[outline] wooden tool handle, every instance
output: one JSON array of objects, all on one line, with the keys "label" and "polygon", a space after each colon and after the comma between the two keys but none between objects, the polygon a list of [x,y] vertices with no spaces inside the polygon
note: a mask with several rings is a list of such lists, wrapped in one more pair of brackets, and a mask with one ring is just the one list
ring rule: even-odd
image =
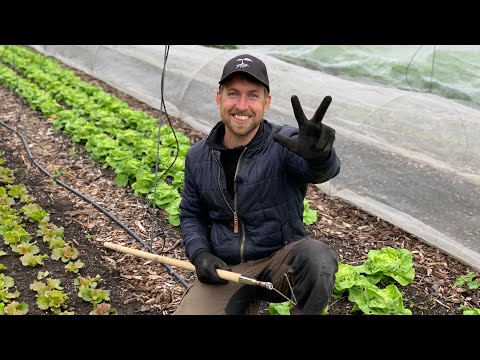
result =
[{"label": "wooden tool handle", "polygon": [[[103,242],[104,247],[117,251],[132,255],[165,264],[177,267],[188,270],[195,271],[195,266],[190,262],[150,253],[148,252],[119,245],[108,242]],[[239,282],[239,278],[241,274],[219,269],[217,269],[217,273],[219,276],[221,278],[228,281]]]}]

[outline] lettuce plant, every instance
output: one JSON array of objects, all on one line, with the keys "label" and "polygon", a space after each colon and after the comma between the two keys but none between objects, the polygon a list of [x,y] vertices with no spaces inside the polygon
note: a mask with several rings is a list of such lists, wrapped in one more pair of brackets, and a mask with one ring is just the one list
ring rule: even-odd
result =
[{"label": "lettuce plant", "polygon": [[0,302],[0,315],[24,315],[28,313],[29,309],[28,305],[24,302],[20,303],[16,301],[12,301],[11,303],[7,304]]},{"label": "lettuce plant", "polygon": [[117,313],[117,312],[116,308],[111,307],[111,305],[107,303],[99,303],[101,304],[94,305],[94,309],[88,314],[91,315],[106,315],[113,314]]},{"label": "lettuce plant", "polygon": [[44,265],[44,264],[43,260],[49,257],[47,254],[41,255],[34,255],[31,253],[26,253],[26,254],[20,257],[20,260],[24,266],[27,266],[34,267],[38,265]]},{"label": "lettuce plant", "polygon": [[45,310],[49,310],[55,314],[59,314],[63,310],[67,308],[67,304],[65,303],[68,299],[68,294],[63,293],[63,287],[60,286],[61,283],[59,279],[46,278],[46,283],[39,281],[35,281],[30,285],[30,289],[37,292],[37,305],[40,309]]},{"label": "lettuce plant", "polygon": [[310,225],[316,222],[317,220],[317,212],[314,210],[309,208],[308,204],[309,204],[308,200],[304,199],[303,204],[304,205],[303,220],[304,224],[309,225]]},{"label": "lettuce plant", "polygon": [[19,210],[19,214],[24,214],[30,222],[34,222],[39,223],[42,221],[46,222],[49,217],[49,213],[46,211],[42,209],[40,205],[33,203],[31,203],[24,206]]},{"label": "lettuce plant", "polygon": [[75,247],[68,245],[65,246],[60,248],[55,248],[52,250],[52,254],[51,258],[54,260],[59,260],[60,258],[62,262],[66,263],[77,258],[79,254],[78,250]]},{"label": "lettuce plant", "polygon": [[268,308],[269,314],[274,315],[290,315],[291,307],[292,309],[293,303],[289,300],[284,302],[278,303],[270,303]]},{"label": "lettuce plant", "polygon": [[95,305],[105,301],[105,302],[110,301],[110,290],[97,289],[98,283],[103,280],[101,278],[98,274],[96,277],[86,277],[78,276],[74,281],[74,285],[79,286],[78,296],[84,300],[91,303]]},{"label": "lettuce plant", "polygon": [[467,275],[461,276],[457,278],[455,282],[455,286],[459,287],[465,285],[471,290],[475,289],[479,289],[480,283],[478,279],[473,280],[476,276],[477,275],[473,272],[469,272]]},{"label": "lettuce plant", "polygon": [[463,311],[463,315],[480,315],[480,309],[478,308],[473,308],[463,305],[465,306],[461,306],[460,309],[461,310]]},{"label": "lettuce plant", "polygon": [[74,273],[78,273],[80,269],[84,267],[84,264],[80,259],[75,262],[71,261],[69,261],[65,267],[66,270]]}]

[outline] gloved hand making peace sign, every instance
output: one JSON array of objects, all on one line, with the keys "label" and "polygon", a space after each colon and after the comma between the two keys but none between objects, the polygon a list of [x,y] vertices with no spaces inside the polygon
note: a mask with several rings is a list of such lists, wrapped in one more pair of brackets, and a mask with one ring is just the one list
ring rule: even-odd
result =
[{"label": "gloved hand making peace sign", "polygon": [[306,160],[325,161],[330,155],[330,151],[333,145],[335,138],[335,130],[332,128],[322,123],[323,118],[332,100],[330,96],[325,97],[313,116],[311,120],[307,119],[304,113],[297,96],[293,94],[291,101],[294,113],[299,126],[299,131],[298,138],[290,138],[277,134],[273,136],[274,140],[278,142]]}]

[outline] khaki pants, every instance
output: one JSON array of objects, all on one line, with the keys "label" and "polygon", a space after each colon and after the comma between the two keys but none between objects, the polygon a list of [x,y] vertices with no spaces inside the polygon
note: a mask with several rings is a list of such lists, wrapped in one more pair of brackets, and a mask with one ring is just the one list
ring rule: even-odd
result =
[{"label": "khaki pants", "polygon": [[[288,244],[267,258],[249,261],[232,266],[232,271],[261,281],[271,282],[276,289],[290,299],[296,299],[298,306],[291,312],[298,314],[316,314],[321,315],[331,296],[335,280],[335,274],[338,269],[338,262],[337,257],[333,250],[321,241],[315,239],[308,238]],[[232,282],[225,285],[215,285],[205,284],[196,280],[194,284],[186,290],[181,302],[174,315],[231,315],[254,314],[259,301],[276,302],[288,301],[275,291],[255,286]],[[292,285],[295,297],[292,297],[291,290],[288,281]]]}]

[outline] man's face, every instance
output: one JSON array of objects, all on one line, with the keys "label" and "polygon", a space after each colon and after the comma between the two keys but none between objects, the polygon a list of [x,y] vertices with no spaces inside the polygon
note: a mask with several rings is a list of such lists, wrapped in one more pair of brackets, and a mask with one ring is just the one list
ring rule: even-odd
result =
[{"label": "man's face", "polygon": [[224,83],[221,89],[217,91],[216,102],[219,109],[222,120],[226,127],[226,137],[235,142],[241,141],[236,146],[245,144],[253,138],[270,104],[271,96],[266,93],[266,89],[261,83],[252,81],[246,78],[242,74],[234,75]]}]

